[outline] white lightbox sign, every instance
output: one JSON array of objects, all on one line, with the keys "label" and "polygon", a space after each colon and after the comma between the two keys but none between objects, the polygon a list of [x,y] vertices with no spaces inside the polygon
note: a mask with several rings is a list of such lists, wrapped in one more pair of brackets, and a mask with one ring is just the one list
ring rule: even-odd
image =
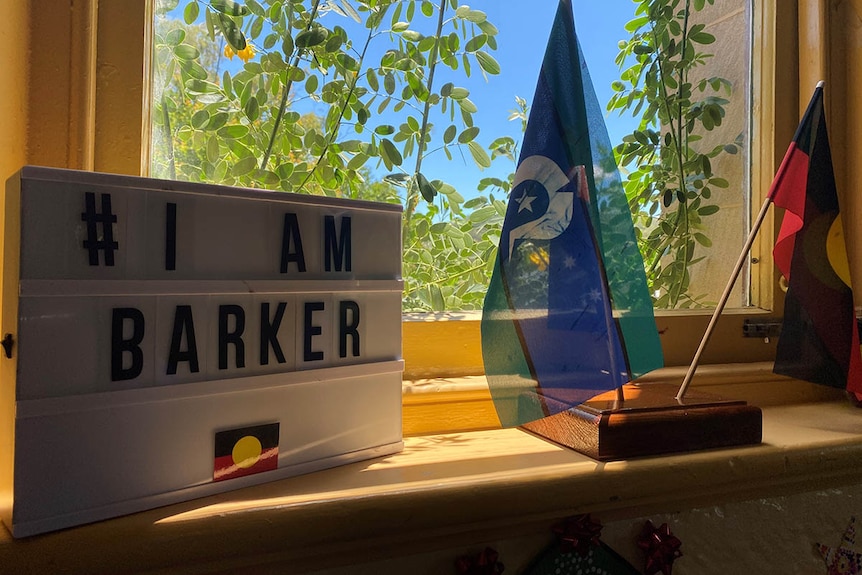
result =
[{"label": "white lightbox sign", "polygon": [[[4,241],[2,386],[15,391],[2,396],[2,485],[13,497],[4,503],[3,520],[18,537],[397,451],[401,446],[400,408],[401,342],[401,206],[44,168],[26,167],[6,184]],[[166,460],[165,441],[176,447]],[[135,457],[105,455],[135,452]]]}]

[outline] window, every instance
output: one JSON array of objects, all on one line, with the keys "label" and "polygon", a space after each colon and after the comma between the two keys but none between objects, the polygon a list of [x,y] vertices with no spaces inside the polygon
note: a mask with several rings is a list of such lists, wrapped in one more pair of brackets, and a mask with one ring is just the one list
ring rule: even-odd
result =
[{"label": "window", "polygon": [[[138,136],[144,117],[132,113],[146,99],[141,91],[146,51],[144,32],[151,21],[142,8],[133,11],[122,2],[99,2],[98,22],[110,21],[111,25],[98,26],[99,34],[95,88],[94,166],[96,170],[140,174],[140,154],[128,150],[146,150]],[[752,129],[752,179],[756,207],[766,189],[790,139],[799,117],[798,102],[807,98],[797,96],[796,13],[780,13],[772,2],[754,4],[752,25],[757,30],[752,51],[756,56],[751,90],[756,113]],[[404,346],[408,377],[427,377],[441,373],[447,376],[481,373],[477,318],[470,318],[465,321],[447,323],[454,335],[450,337],[441,322],[419,321],[405,323]],[[704,358],[705,363],[761,361],[770,359],[772,345],[741,337],[744,314],[728,312],[721,321]],[[693,312],[677,312],[658,318],[668,365],[686,365],[709,318]],[[39,74],[33,74],[30,98],[35,104],[30,109],[51,109],[49,103],[58,101],[56,89],[47,81],[41,82]],[[769,308],[774,297],[770,266],[762,266],[764,279],[755,268],[754,295]],[[30,145],[27,161],[45,165],[76,166],[64,157],[51,156],[36,145]],[[54,121],[46,114],[31,114],[31,137],[36,143]],[[772,231],[764,228],[753,255],[762,261],[770,255]],[[840,125],[842,107],[832,111],[830,127]],[[110,124],[110,116],[124,116],[125,125]],[[432,329],[436,335],[428,339],[424,328]],[[51,37],[49,20],[41,20]],[[76,82],[83,82],[84,77],[71,74]],[[138,82],[121,80],[127,77],[138,77]],[[142,38],[141,44],[129,41],[134,38]],[[37,33],[32,42],[39,42]],[[40,77],[51,79],[49,73]]]},{"label": "window", "polygon": [[[416,3],[394,3],[374,34],[394,29],[399,32],[389,44],[403,50],[386,61],[386,56],[364,59],[362,29],[349,28],[354,18],[364,20],[368,8],[357,14],[337,7],[318,21],[330,28],[314,39],[296,23],[291,37],[304,44],[325,42],[341,61],[324,62],[317,56],[306,61],[297,57],[296,43],[282,44],[289,18],[312,20],[309,7],[278,13],[266,2],[253,2],[231,9],[246,15],[232,20],[223,12],[193,0],[161,0],[156,3],[153,90],[153,148],[151,168],[154,176],[204,180],[294,190],[302,185],[323,191],[327,177],[347,173],[377,152],[385,173],[398,171],[396,157],[419,147],[417,117],[389,126],[366,116],[389,113],[390,99],[422,104],[416,75],[392,73],[422,60],[412,51],[431,50],[411,28],[421,29]],[[707,66],[692,71],[692,80],[709,94],[716,87],[711,111],[704,106],[703,117],[719,111],[724,120],[693,147],[703,151],[723,147],[739,154],[723,151],[702,160],[710,164],[704,186],[690,187],[689,196],[702,195],[704,215],[720,205],[719,214],[702,218],[701,228],[686,236],[697,251],[687,259],[706,257],[690,266],[692,296],[701,304],[717,301],[742,245],[752,203],[759,205],[759,197],[748,200],[749,182],[758,175],[748,171],[751,135],[759,126],[749,124],[747,111],[754,90],[765,84],[749,73],[750,48],[753,26],[763,26],[766,9],[738,0],[732,6],[710,7],[695,15],[691,30],[716,37],[716,44],[692,44],[705,54],[714,54]],[[440,310],[443,302],[456,302],[474,310],[481,307],[482,289],[459,293],[451,285],[439,290],[427,269],[437,266],[442,253],[462,264],[460,286],[475,285],[485,274],[474,266],[497,245],[492,222],[486,230],[472,222],[499,219],[505,202],[505,184],[493,199],[462,202],[467,192],[433,182],[439,194],[410,233],[436,235],[436,251],[405,248],[405,273],[415,270],[417,275],[407,280],[405,299]],[[768,358],[771,346],[741,339],[742,310],[753,312],[771,307],[770,273],[760,274],[761,264],[751,265],[752,277],[739,279],[731,304],[733,321],[723,321],[721,339],[738,339],[747,352],[707,352],[706,362],[745,357]],[[493,51],[499,31],[467,8],[455,39],[440,52],[441,60],[460,49],[477,72],[494,72]],[[670,365],[687,363],[704,325],[702,314],[676,313],[661,318]],[[337,192],[405,203],[407,213],[417,214],[418,188],[409,194],[411,166],[404,166],[402,179],[388,177],[373,190],[344,179]],[[486,160],[473,137],[471,104],[452,98],[447,152],[472,153],[480,164]],[[335,122],[324,104],[338,104],[337,90],[356,90],[363,95],[344,106]],[[274,122],[286,109],[294,124],[281,122],[286,136],[273,145]],[[235,23],[244,25],[242,39],[252,47],[241,50],[229,42]],[[288,92],[297,110],[321,110],[319,117],[279,107],[279,97]],[[673,270],[672,257],[654,257],[652,268]],[[467,79],[441,66],[455,80],[440,92],[447,94]],[[517,139],[498,142],[500,153],[516,154]],[[427,316],[405,330],[406,335],[425,328]],[[534,88],[533,80],[521,80],[521,91],[530,94]],[[353,51],[339,52],[349,36],[356,44]],[[352,137],[333,156],[331,143]],[[381,177],[362,166],[359,179]],[[436,14],[434,6],[421,5],[427,16]],[[729,85],[733,86],[733,96],[720,101]],[[280,162],[259,161],[279,154]],[[394,190],[386,181],[406,184]],[[647,225],[657,226],[656,218],[648,218]],[[471,371],[480,370],[481,362],[474,362]],[[679,329],[677,325],[694,326],[691,331]],[[670,308],[691,305],[672,302]],[[754,253],[752,263],[764,260]],[[420,367],[416,374],[434,371]],[[467,217],[458,215],[465,205]],[[353,84],[351,72],[359,72]]]}]

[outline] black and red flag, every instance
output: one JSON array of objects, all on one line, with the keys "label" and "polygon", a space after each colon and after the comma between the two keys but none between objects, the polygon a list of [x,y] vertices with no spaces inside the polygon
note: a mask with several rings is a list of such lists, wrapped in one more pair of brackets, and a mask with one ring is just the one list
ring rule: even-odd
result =
[{"label": "black and red flag", "polygon": [[815,383],[846,389],[862,397],[862,357],[853,299],[848,261],[833,169],[824,111],[823,87],[818,85],[770,189],[769,198],[786,211],[773,252],[775,263],[787,281],[783,326],[777,349],[774,372]]},{"label": "black and red flag", "polygon": [[221,431],[215,434],[214,466],[213,481],[220,481],[278,469],[279,422],[262,425]]}]

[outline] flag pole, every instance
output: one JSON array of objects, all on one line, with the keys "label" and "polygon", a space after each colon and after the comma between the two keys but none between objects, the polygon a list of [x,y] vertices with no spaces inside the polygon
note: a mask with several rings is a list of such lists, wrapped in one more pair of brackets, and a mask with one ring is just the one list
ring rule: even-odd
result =
[{"label": "flag pole", "polygon": [[722,294],[687,372],[676,396],[677,400],[681,401],[684,397],[688,387],[698,366],[702,354],[711,336],[718,319],[724,308],[736,281],[743,266],[746,262],[749,251],[768,211],[769,206],[772,202],[771,195],[765,201],[754,223],[728,282]]},{"label": "flag pole", "polygon": [[[749,251],[766,215],[768,209],[774,198],[775,190],[775,182],[772,187],[751,230],[727,285],[714,312],[703,337],[676,396],[677,401],[682,401],[693,376],[696,370],[702,353],[710,337],[719,317],[725,306],[730,293],[746,259]],[[814,90],[825,87],[825,81],[821,80],[817,84]],[[781,166],[778,173],[782,171]]]}]

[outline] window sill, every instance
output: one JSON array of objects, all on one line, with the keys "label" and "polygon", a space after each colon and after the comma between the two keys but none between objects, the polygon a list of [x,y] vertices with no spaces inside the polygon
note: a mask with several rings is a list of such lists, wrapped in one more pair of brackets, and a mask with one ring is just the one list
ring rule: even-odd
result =
[{"label": "window sill", "polygon": [[827,401],[765,407],[762,445],[606,463],[600,463],[514,428],[406,437],[403,453],[235,491],[20,541],[0,530],[0,564],[15,573],[50,572],[61,566],[71,572],[105,573],[128,572],[131,565],[142,571],[164,573],[259,571],[289,565],[292,572],[401,555],[448,546],[459,549],[500,532],[510,533],[541,524],[545,530],[554,519],[585,512],[618,518],[785,493],[819,490],[862,480],[862,434],[861,413],[837,394]]}]

